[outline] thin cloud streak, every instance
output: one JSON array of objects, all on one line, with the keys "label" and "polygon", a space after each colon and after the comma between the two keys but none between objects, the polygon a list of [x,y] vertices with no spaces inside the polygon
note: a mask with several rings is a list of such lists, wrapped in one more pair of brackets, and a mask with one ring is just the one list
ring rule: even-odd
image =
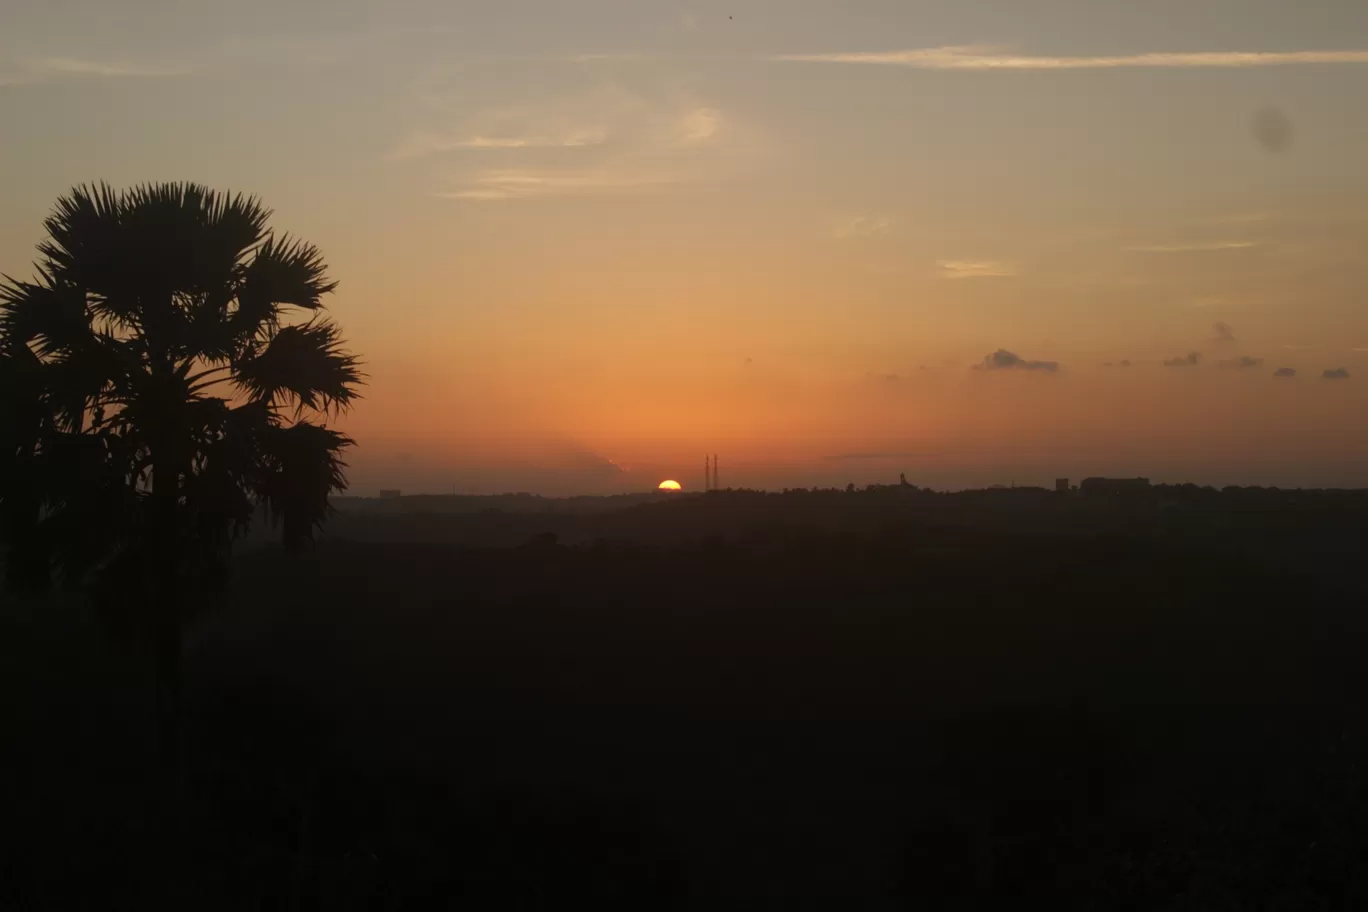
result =
[{"label": "thin cloud streak", "polygon": [[432,154],[465,150],[480,151],[527,149],[577,148],[604,144],[607,134],[601,131],[581,131],[558,137],[534,136],[530,137],[478,135],[458,138],[444,137],[426,133],[415,135],[401,144],[392,157],[396,159],[410,159]]},{"label": "thin cloud streak", "polygon": [[1250,249],[1260,246],[1259,242],[1253,241],[1220,241],[1216,242],[1138,246],[1128,248],[1131,252],[1154,253],[1180,253],[1213,252]]},{"label": "thin cloud streak", "polygon": [[839,220],[835,225],[832,232],[833,237],[839,240],[845,240],[877,237],[889,234],[894,226],[891,218],[880,216],[854,216]]},{"label": "thin cloud streak", "polygon": [[1013,54],[991,46],[969,45],[876,52],[857,52],[779,55],[768,58],[775,61],[899,66],[918,69],[958,71],[1083,70],[1126,68],[1243,68],[1300,65],[1368,64],[1368,50],[1318,50],[1275,52],[1221,51],[1177,53],[1160,52],[1129,55],[1038,56]]},{"label": "thin cloud streak", "polygon": [[943,278],[954,279],[987,278],[1013,277],[1018,274],[1016,269],[1007,264],[995,261],[951,260],[938,262]]},{"label": "thin cloud streak", "polygon": [[625,175],[602,172],[569,173],[518,171],[487,172],[475,178],[462,187],[437,194],[438,198],[471,201],[501,201],[591,195],[596,193],[641,190],[661,187],[674,183],[673,179],[659,176]]},{"label": "thin cloud streak", "polygon": [[[284,33],[251,37],[233,36],[202,46],[188,46],[175,51],[156,64],[124,60],[106,61],[67,54],[56,54],[38,57],[0,59],[0,87],[25,87],[68,80],[145,79],[191,76],[216,69],[273,66],[325,66],[349,62],[364,50],[418,31],[412,28],[389,27],[342,33],[311,32],[304,34]],[[429,27],[422,30],[422,34],[431,34],[433,30]]]},{"label": "thin cloud streak", "polygon": [[130,79],[161,78],[185,75],[189,71],[184,69],[163,68],[124,63],[112,63],[68,57],[47,57],[21,61],[8,72],[0,71],[0,86],[22,86],[67,79]]},{"label": "thin cloud streak", "polygon": [[650,55],[638,52],[623,52],[619,53],[585,53],[573,55],[565,58],[556,58],[575,64],[590,64],[604,62],[640,62],[652,59]]}]

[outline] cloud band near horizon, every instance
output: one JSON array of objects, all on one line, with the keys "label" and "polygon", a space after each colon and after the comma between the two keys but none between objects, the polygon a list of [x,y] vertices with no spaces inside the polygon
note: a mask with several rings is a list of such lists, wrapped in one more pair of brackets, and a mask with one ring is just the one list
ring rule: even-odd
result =
[{"label": "cloud band near horizon", "polygon": [[1368,50],[1240,51],[1178,52],[1156,52],[1128,55],[1100,55],[1054,56],[1013,54],[999,47],[972,45],[871,52],[851,52],[775,55],[770,60],[790,62],[832,63],[897,66],[919,69],[955,71],[1030,70],[1080,70],[1130,68],[1242,68],[1303,65],[1368,64]]}]

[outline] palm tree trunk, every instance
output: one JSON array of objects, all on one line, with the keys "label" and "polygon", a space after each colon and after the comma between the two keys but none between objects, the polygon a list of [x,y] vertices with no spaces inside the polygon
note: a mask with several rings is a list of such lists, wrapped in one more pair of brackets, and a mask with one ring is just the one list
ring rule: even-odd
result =
[{"label": "palm tree trunk", "polygon": [[182,676],[181,666],[182,634],[179,585],[179,545],[176,526],[176,510],[178,494],[178,475],[171,460],[172,447],[162,445],[152,452],[152,487],[153,591],[152,618],[158,740],[163,776],[175,795],[179,795],[183,783]]},{"label": "palm tree trunk", "polygon": [[159,749],[163,775],[176,794],[180,793],[184,777],[182,714],[181,632],[179,623],[159,621],[155,644],[156,706]]}]

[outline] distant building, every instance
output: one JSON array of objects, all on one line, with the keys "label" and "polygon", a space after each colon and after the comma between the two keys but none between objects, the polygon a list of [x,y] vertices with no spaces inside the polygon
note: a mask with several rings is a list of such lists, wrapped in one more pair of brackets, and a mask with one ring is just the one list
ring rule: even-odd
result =
[{"label": "distant building", "polygon": [[1055,491],[1058,493],[1068,493],[1069,489],[1069,478],[1057,478],[1055,481]]},{"label": "distant building", "polygon": [[1081,493],[1088,496],[1108,496],[1131,495],[1148,492],[1151,488],[1151,481],[1147,478],[1131,478],[1117,479],[1097,477],[1083,479],[1080,485]]},{"label": "distant building", "polygon": [[380,499],[397,499],[401,497],[401,490],[397,489],[381,489],[379,492]]}]

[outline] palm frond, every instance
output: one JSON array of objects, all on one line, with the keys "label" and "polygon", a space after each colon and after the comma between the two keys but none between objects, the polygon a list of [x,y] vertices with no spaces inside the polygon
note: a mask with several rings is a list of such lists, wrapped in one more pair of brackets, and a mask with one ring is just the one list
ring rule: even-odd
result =
[{"label": "palm frond", "polygon": [[309,544],[328,515],[328,495],[346,489],[345,464],[340,457],[342,451],[354,442],[341,433],[303,420],[287,427],[273,426],[262,436],[264,471],[258,486],[257,495],[266,508],[271,521],[282,526],[284,545],[293,550]]},{"label": "palm frond", "polygon": [[229,408],[221,399],[202,399],[196,406],[199,413],[195,435],[196,454],[183,486],[186,509],[190,515],[195,539],[200,543],[202,560],[216,567],[234,539],[248,528],[253,512],[252,492],[262,462],[260,439],[269,422],[269,412]]},{"label": "palm frond", "polygon": [[233,379],[253,401],[270,403],[293,402],[302,408],[320,411],[346,408],[358,395],[355,388],[363,382],[358,359],[344,350],[339,329],[328,320],[315,320],[308,323],[281,327],[260,350],[255,350],[236,366]]},{"label": "palm frond", "polygon": [[[35,447],[48,415],[42,373],[43,365],[27,347],[12,351],[0,351],[0,460],[11,458],[18,449]],[[3,476],[4,461],[0,461],[0,475]],[[0,483],[10,479],[0,477]]]},{"label": "palm frond", "polygon": [[255,198],[216,192],[189,182],[140,186],[117,194],[106,185],[77,187],[60,199],[45,225],[50,237],[39,246],[47,268],[64,281],[78,285],[90,295],[95,314],[123,326],[144,328],[166,347],[182,346],[189,319],[186,304],[214,300],[224,307],[239,277],[244,259],[261,242],[270,213]]},{"label": "palm frond", "polygon": [[338,284],[327,277],[327,267],[319,250],[313,245],[286,235],[279,238],[270,235],[256,250],[255,254],[243,271],[243,278],[237,293],[237,308],[233,316],[234,327],[241,338],[250,338],[265,329],[272,330],[278,325],[280,306],[293,306],[309,310],[320,309],[322,296],[332,292]]},{"label": "palm frond", "polygon": [[75,186],[68,194],[59,198],[44,224],[48,238],[37,247],[46,258],[49,268],[62,271],[67,279],[79,285],[89,285],[88,277],[104,277],[117,267],[115,237],[118,231],[121,208],[119,195],[107,184]]},{"label": "palm frond", "polygon": [[92,329],[92,314],[88,309],[85,295],[80,288],[69,283],[54,281],[50,275],[41,270],[42,284],[15,280],[7,276],[0,283],[0,334],[7,344],[34,344],[40,355],[46,356],[80,349],[88,342]]},{"label": "palm frond", "polygon": [[6,584],[22,590],[39,590],[46,586],[50,578],[49,550],[37,532],[43,505],[43,489],[38,477],[42,474],[40,442],[50,422],[41,376],[42,364],[28,348],[21,347],[16,351],[0,353],[0,556],[3,560]]},{"label": "palm frond", "polygon": [[141,499],[128,481],[135,455],[129,441],[106,431],[91,433],[62,433],[46,439],[43,460],[50,479],[44,487],[47,497],[40,530],[47,541],[54,569],[61,578],[70,583],[80,582],[92,568],[97,568],[105,557],[133,537],[140,521]]}]

